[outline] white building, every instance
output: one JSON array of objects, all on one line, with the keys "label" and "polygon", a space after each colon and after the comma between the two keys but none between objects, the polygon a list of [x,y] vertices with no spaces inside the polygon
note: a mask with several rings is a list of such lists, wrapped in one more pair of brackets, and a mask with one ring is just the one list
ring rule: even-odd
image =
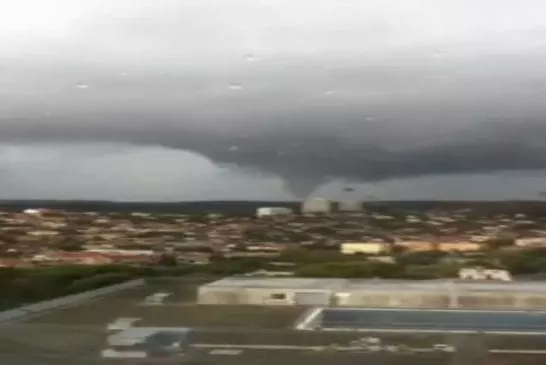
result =
[{"label": "white building", "polygon": [[518,246],[536,246],[545,245],[546,243],[546,237],[532,237],[530,238],[519,238],[515,240],[515,244]]},{"label": "white building", "polygon": [[384,242],[348,242],[346,243],[342,243],[340,247],[342,254],[365,254],[376,255],[388,252],[390,250],[390,246]]},{"label": "white building", "polygon": [[339,201],[338,204],[338,210],[342,212],[358,212],[363,210],[363,202],[361,201],[355,200],[352,200],[348,201]]},{"label": "white building", "polygon": [[291,215],[293,212],[293,210],[289,208],[283,207],[261,207],[257,209],[257,217],[259,218],[271,216],[280,216]]},{"label": "white building", "polygon": [[98,248],[91,248],[84,251],[89,253],[110,254],[125,255],[132,256],[136,255],[145,256],[151,256],[155,255],[155,251],[151,250],[134,250],[120,249]]},{"label": "white building", "polygon": [[487,280],[508,281],[512,280],[510,272],[506,270],[489,269],[471,268],[463,268],[459,270],[459,278],[469,280]]},{"label": "white building", "polygon": [[311,198],[303,202],[301,209],[302,213],[321,214],[327,214],[331,212],[333,208],[333,205],[331,201],[320,197]]},{"label": "white building", "polygon": [[198,290],[198,303],[214,305],[251,305],[308,306],[312,307],[323,306],[349,307],[354,308],[364,307],[379,308],[384,307],[407,308],[451,308],[484,309],[546,309],[546,284],[539,281],[502,281],[490,280],[486,281],[466,280],[413,280],[347,279],[336,278],[322,279],[287,277],[244,277],[226,278],[201,286]]}]

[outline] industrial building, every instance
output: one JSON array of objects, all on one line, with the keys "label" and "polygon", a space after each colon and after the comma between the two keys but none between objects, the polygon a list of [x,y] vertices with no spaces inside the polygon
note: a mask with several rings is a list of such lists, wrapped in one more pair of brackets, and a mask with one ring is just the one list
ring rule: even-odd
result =
[{"label": "industrial building", "polygon": [[434,308],[531,309],[546,309],[546,284],[538,282],[516,282],[448,280],[410,281],[409,280],[353,279],[274,278],[239,277],[230,277],[201,286],[198,291],[198,300],[200,304],[257,305],[364,307]]},{"label": "industrial building", "polygon": [[283,207],[261,207],[257,209],[257,213],[256,214],[258,218],[260,218],[272,216],[282,216],[291,215],[293,212],[293,210],[289,208]]},{"label": "industrial building", "polygon": [[338,210],[341,212],[359,212],[363,211],[363,203],[362,201],[354,200],[344,200],[338,202]]},{"label": "industrial building", "polygon": [[333,202],[327,199],[319,197],[314,197],[316,198],[311,198],[306,200],[302,203],[301,210],[302,213],[313,214],[328,214],[332,212],[334,206]]}]

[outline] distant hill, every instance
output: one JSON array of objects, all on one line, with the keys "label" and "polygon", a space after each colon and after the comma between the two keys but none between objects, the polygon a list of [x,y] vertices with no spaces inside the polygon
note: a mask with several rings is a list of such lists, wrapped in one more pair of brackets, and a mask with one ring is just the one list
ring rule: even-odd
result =
[{"label": "distant hill", "polygon": [[[269,206],[284,206],[298,210],[300,202],[292,201],[281,202],[277,201],[204,201],[182,202],[127,202],[105,201],[55,200],[0,200],[0,210],[7,211],[19,211],[30,208],[46,208],[77,212],[89,211],[104,212],[137,212],[194,214],[205,213],[219,213],[227,215],[254,215],[258,207]],[[507,214],[523,213],[532,216],[546,216],[546,201],[383,201],[375,202],[365,202],[365,206],[372,210],[389,212],[393,210],[419,212],[433,209],[450,211],[464,209],[471,209],[477,213],[492,214],[490,213]]]}]

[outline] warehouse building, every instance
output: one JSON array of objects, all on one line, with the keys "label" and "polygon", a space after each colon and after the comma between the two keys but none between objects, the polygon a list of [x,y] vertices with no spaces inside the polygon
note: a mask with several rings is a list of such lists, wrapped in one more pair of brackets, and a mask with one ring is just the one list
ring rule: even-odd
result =
[{"label": "warehouse building", "polygon": [[275,216],[284,216],[293,214],[293,210],[289,208],[283,207],[261,207],[257,209],[257,213],[256,214],[258,218],[270,217]]},{"label": "warehouse building", "polygon": [[363,211],[363,203],[362,201],[354,200],[346,200],[342,201],[338,201],[338,211],[343,212],[359,212]]},{"label": "warehouse building", "polygon": [[240,277],[232,277],[223,279],[200,287],[198,293],[198,299],[200,304],[244,304],[267,305],[329,305],[331,296],[333,292],[341,282],[337,279],[330,280],[326,279],[288,278],[262,278]]},{"label": "warehouse building", "polygon": [[465,280],[439,280],[419,281],[397,280],[363,279],[356,280],[348,279],[277,278],[231,277],[201,286],[198,291],[199,304],[256,305],[330,306],[347,307],[381,307],[424,308],[529,309],[546,309],[546,284],[538,282],[505,282]]},{"label": "warehouse building", "polygon": [[319,197],[314,197],[316,198],[311,198],[303,202],[301,208],[301,212],[305,214],[305,213],[310,214],[330,214],[333,210],[333,202],[327,199]]}]

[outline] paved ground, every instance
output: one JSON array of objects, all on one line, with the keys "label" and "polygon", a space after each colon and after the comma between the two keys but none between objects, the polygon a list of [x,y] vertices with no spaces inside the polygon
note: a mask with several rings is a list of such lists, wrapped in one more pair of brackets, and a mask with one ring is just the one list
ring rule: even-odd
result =
[{"label": "paved ground", "polygon": [[395,354],[373,353],[313,353],[291,352],[275,353],[260,351],[247,351],[238,355],[211,354],[210,352],[190,353],[181,358],[171,359],[136,360],[127,361],[121,360],[107,360],[89,357],[53,357],[30,355],[14,356],[0,355],[0,363],[4,364],[31,365],[65,365],[69,363],[74,363],[86,365],[117,365],[121,363],[136,365],[155,364],[222,365],[331,365],[375,364],[388,365],[404,365],[411,364],[434,365],[481,365],[485,364],[506,365],[544,365],[544,355],[490,355],[485,359],[477,359],[470,357],[464,357],[458,358],[451,354],[434,353],[430,354]]},{"label": "paved ground", "polygon": [[29,356],[20,356],[16,357],[0,356],[1,364],[12,365],[65,365],[69,362],[86,365],[131,363],[132,365],[159,364],[217,365],[306,365],[339,365],[361,363],[388,365],[407,365],[407,362],[425,365],[451,365],[449,357],[441,354],[405,355],[367,354],[337,355],[298,354],[288,353],[272,357],[262,353],[254,353],[237,356],[207,355],[190,355],[185,358],[178,359],[148,360],[133,360],[129,362],[121,360],[106,360],[85,358],[81,359],[73,358],[60,358]]},{"label": "paved ground", "polygon": [[371,364],[392,365],[422,364],[423,365],[451,365],[449,355],[441,354],[369,354],[371,353],[349,354],[319,353],[288,351],[283,353],[262,351],[247,351],[240,355],[219,355],[203,354],[193,357],[197,363],[206,364],[239,365],[296,365],[300,364],[319,365]]},{"label": "paved ground", "polygon": [[[544,364],[546,360],[544,355],[491,355],[489,358],[489,364],[500,365],[540,365]],[[471,363],[466,365],[472,365]]]}]

